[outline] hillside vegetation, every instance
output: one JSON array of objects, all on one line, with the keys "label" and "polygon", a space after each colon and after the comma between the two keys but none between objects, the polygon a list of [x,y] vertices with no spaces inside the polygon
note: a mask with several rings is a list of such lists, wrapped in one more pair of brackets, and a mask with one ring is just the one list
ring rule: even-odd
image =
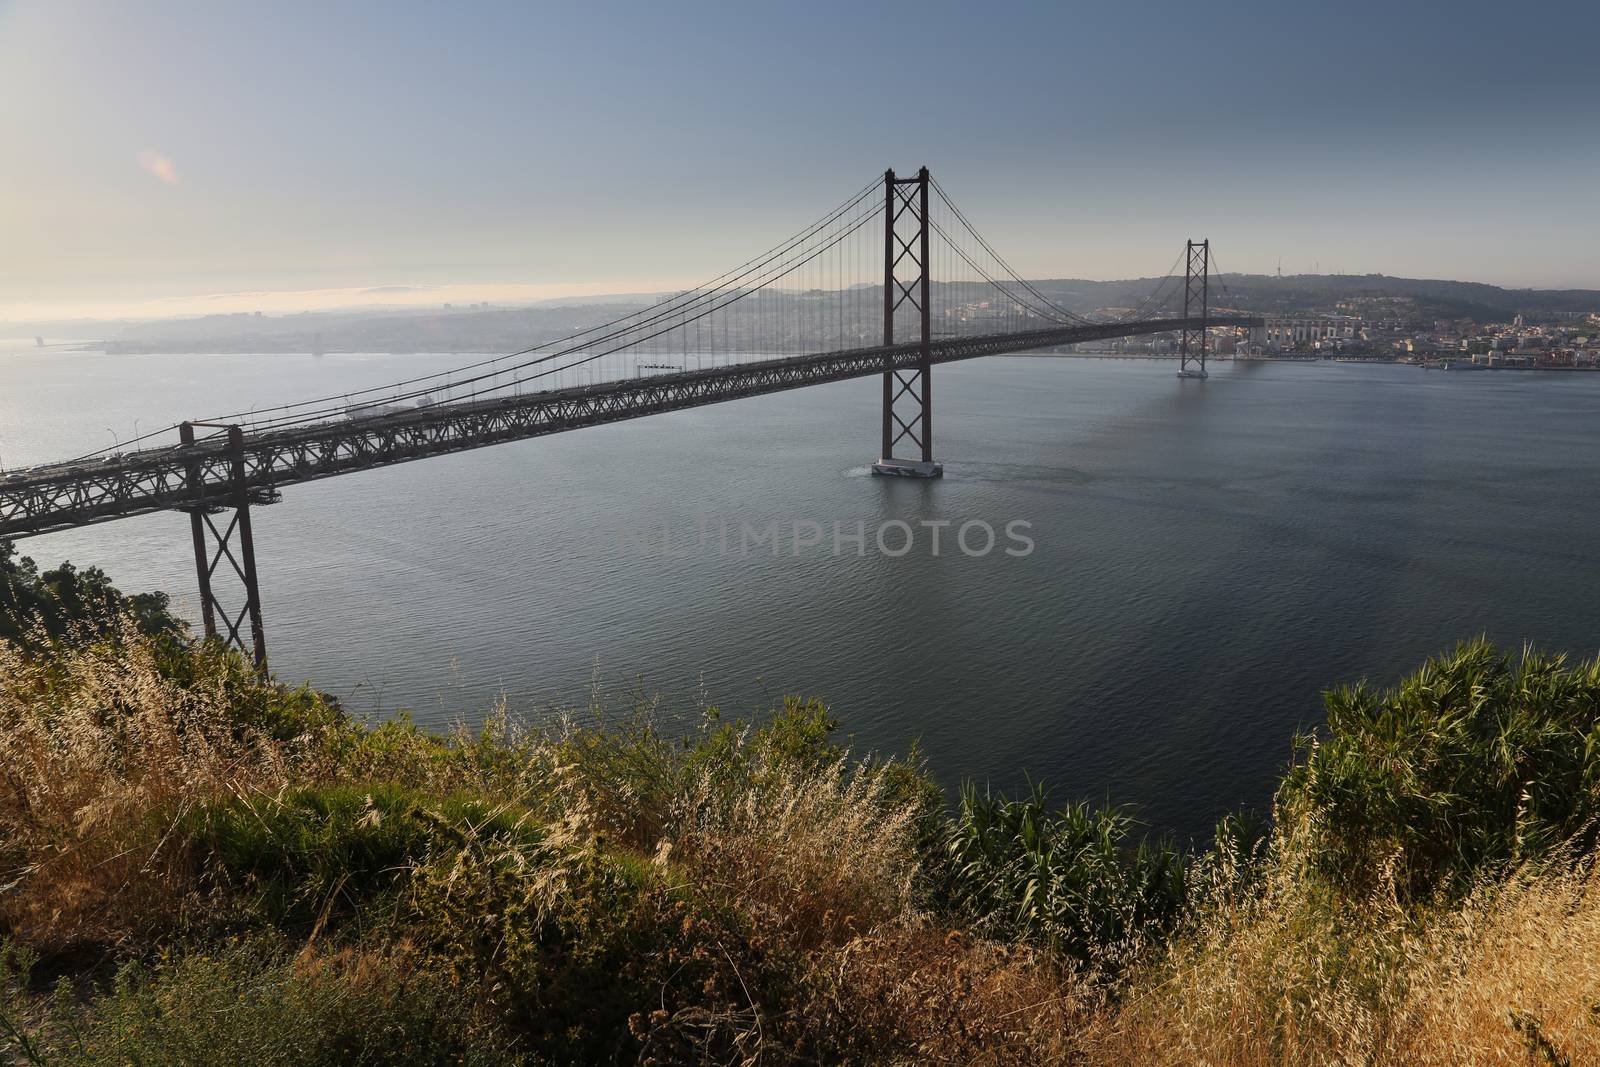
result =
[{"label": "hillside vegetation", "polygon": [[[1229,815],[1204,854],[1138,838],[1125,813],[1029,796],[942,795],[918,762],[875,759],[841,749],[830,710],[798,698],[746,725],[712,713],[687,737],[667,735],[646,707],[581,710],[534,728],[497,709],[481,730],[432,735],[403,720],[363,725],[316,691],[255,679],[241,660],[126,614],[89,615],[68,629],[16,626],[0,653],[0,1055],[31,1064],[1399,1064],[1600,1063],[1600,881],[1591,858],[1600,772],[1600,666],[1464,644],[1389,690],[1355,687],[1327,693],[1327,729],[1299,741],[1269,819]],[[7,557],[14,588],[37,586]]]}]

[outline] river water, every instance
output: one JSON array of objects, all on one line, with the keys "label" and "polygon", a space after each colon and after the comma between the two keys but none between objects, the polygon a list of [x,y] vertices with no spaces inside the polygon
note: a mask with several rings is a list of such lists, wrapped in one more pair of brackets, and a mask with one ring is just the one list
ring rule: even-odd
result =
[{"label": "river water", "polygon": [[[1210,381],[1178,381],[1173,363],[999,356],[936,369],[939,483],[870,478],[866,466],[876,455],[878,382],[847,382],[501,446],[287,489],[283,502],[254,512],[271,662],[280,677],[311,680],[373,716],[405,708],[427,725],[480,718],[500,694],[528,716],[588,702],[596,679],[609,696],[658,695],[671,714],[689,714],[702,699],[743,716],[796,693],[825,697],[861,749],[903,753],[915,739],[941,779],[1016,788],[1031,774],[1058,796],[1132,803],[1152,827],[1198,837],[1229,807],[1267,802],[1297,729],[1320,721],[1320,690],[1362,677],[1388,684],[1427,655],[1474,634],[1592,655],[1600,636],[1599,449],[1593,445],[1600,375],[1425,372],[1411,367],[1319,364],[1215,364]],[[350,390],[459,365],[465,356],[108,356],[0,346],[0,457],[8,466],[64,458],[188,417]],[[187,519],[166,513],[23,541],[27,555],[103,566],[124,589],[165,588],[185,615],[197,614]]]}]

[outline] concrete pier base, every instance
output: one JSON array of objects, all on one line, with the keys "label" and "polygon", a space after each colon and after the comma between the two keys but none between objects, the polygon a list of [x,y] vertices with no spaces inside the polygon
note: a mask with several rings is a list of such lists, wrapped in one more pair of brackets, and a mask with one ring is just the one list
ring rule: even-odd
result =
[{"label": "concrete pier base", "polygon": [[943,477],[943,467],[940,463],[929,461],[916,461],[891,458],[881,458],[872,465],[872,474],[882,476],[905,477],[931,479]]}]

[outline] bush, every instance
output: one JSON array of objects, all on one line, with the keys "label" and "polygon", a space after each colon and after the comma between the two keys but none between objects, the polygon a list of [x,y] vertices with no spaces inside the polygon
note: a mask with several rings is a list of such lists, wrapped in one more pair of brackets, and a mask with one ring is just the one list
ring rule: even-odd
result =
[{"label": "bush", "polygon": [[1294,849],[1327,883],[1358,897],[1387,880],[1407,899],[1465,892],[1475,881],[1568,843],[1580,854],[1592,848],[1600,806],[1600,660],[1569,668],[1563,658],[1527,650],[1515,662],[1482,640],[1459,646],[1454,653],[1434,658],[1392,690],[1375,691],[1362,684],[1326,693],[1327,735],[1299,739],[1299,757],[1280,790],[1278,818]]},{"label": "bush", "polygon": [[669,946],[684,933],[688,920],[654,869],[558,840],[536,843],[506,839],[472,839],[411,872],[400,922],[453,984],[477,989],[487,1005],[535,1049],[559,1063],[628,1062],[639,1044],[629,1028],[630,1017],[676,1001],[705,977],[703,968]]},{"label": "bush", "polygon": [[944,899],[991,937],[1029,942],[1084,963],[1114,964],[1125,951],[1165,931],[1176,920],[1184,901],[1184,864],[1181,854],[1167,841],[1131,840],[1135,821],[1123,810],[1076,803],[1051,811],[1043,785],[1035,784],[1028,795],[1014,799],[979,792],[971,783],[962,788],[959,810],[945,833]]},{"label": "bush", "polygon": [[321,1065],[494,1065],[537,1062],[517,1054],[514,1039],[481,1012],[468,993],[403,950],[354,948],[329,952],[295,951],[269,937],[228,944],[212,954],[191,954],[149,969],[131,964],[121,969],[110,992],[91,1001],[75,1018],[57,1018],[50,1051],[40,1059],[49,1064],[118,1067],[131,1063],[153,1067],[317,1067]]},{"label": "bush", "polygon": [[461,794],[433,797],[396,784],[379,782],[367,786],[336,784],[293,788],[273,793],[238,793],[204,803],[187,816],[180,830],[198,863],[233,887],[251,892],[274,922],[326,918],[336,907],[343,911],[369,898],[388,893],[406,881],[413,867],[427,862],[436,852],[455,852],[467,838],[537,842],[543,833],[524,810]]}]

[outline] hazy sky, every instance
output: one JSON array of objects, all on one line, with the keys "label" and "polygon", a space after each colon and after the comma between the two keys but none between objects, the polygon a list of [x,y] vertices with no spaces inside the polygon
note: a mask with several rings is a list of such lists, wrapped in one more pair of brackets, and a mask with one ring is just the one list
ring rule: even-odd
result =
[{"label": "hazy sky", "polygon": [[[1162,273],[1185,236],[1210,236],[1224,270],[1385,272],[1524,285],[1600,287],[1600,6],[1593,3],[1109,3],[461,4],[0,1],[0,317],[124,312],[153,299],[164,312],[189,311],[200,294],[439,283],[486,296],[669,288],[715,274],[813,218],[884,169],[927,165],[1018,268],[1034,276],[1121,277]],[[271,308],[345,299],[323,293],[259,298]]]}]

